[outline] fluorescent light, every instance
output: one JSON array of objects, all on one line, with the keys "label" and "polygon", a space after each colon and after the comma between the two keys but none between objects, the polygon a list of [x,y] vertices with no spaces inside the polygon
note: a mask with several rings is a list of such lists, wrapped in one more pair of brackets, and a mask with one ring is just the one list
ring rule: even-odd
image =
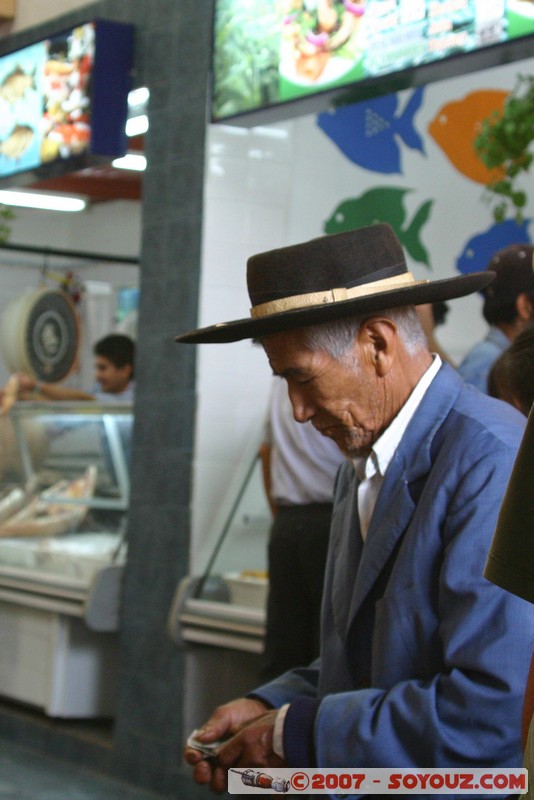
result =
[{"label": "fluorescent light", "polygon": [[267,137],[274,138],[284,139],[288,138],[288,132],[286,129],[273,127],[260,126],[252,127],[252,133]]},{"label": "fluorescent light", "polygon": [[129,106],[128,118],[126,122],[126,135],[130,137],[142,135],[148,130],[149,122],[146,111],[150,93],[147,87],[140,87],[131,91],[128,96],[128,108]]},{"label": "fluorescent light", "polygon": [[146,168],[146,158],[144,155],[131,153],[127,153],[125,156],[112,160],[112,166],[121,169],[140,171],[144,171]]},{"label": "fluorescent light", "polygon": [[15,190],[0,190],[0,204],[44,210],[49,210],[71,212],[76,212],[84,210],[87,205],[87,199],[80,196],[76,196],[60,194],[52,194],[41,192],[28,191],[21,189]]},{"label": "fluorescent light", "polygon": [[149,124],[148,117],[144,114],[142,115],[129,118],[126,122],[126,136],[131,137],[141,135],[145,133],[149,129]]},{"label": "fluorescent light", "polygon": [[128,104],[130,107],[134,107],[146,104],[148,102],[150,93],[148,87],[140,87],[129,92],[128,97]]},{"label": "fluorescent light", "polygon": [[237,126],[221,124],[217,126],[219,130],[229,134],[230,135],[241,136],[243,137],[248,135],[248,131],[249,129]]}]

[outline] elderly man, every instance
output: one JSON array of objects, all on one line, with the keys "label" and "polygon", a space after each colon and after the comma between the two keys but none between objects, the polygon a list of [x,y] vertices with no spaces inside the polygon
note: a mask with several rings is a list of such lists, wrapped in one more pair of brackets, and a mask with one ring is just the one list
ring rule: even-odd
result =
[{"label": "elderly man", "polygon": [[524,427],[524,418],[511,407],[466,386],[455,372],[429,351],[413,305],[445,300],[479,290],[491,280],[491,273],[474,274],[432,282],[415,280],[406,267],[402,250],[390,226],[379,224],[254,256],[248,262],[248,285],[252,306],[251,318],[220,324],[177,337],[184,342],[223,342],[252,337],[262,344],[274,372],[286,379],[296,420],[311,423],[338,444],[348,458],[338,473],[323,599],[320,658],[309,666],[290,671],[251,693],[216,709],[197,737],[203,744],[227,738],[212,760],[191,746],[184,753],[197,781],[223,791],[230,767],[347,767],[351,768],[520,767],[521,705],[534,634],[534,613],[529,605],[484,580],[482,573],[502,498]]}]

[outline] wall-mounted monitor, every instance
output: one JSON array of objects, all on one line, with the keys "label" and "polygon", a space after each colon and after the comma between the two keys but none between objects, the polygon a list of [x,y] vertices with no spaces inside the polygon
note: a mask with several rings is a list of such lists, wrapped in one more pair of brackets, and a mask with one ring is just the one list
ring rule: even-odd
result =
[{"label": "wall-mounted monitor", "polygon": [[[534,44],[534,0],[215,0],[213,50],[212,121],[233,121],[248,124],[309,112],[318,107],[317,98],[327,93],[346,89],[352,101],[504,63],[531,55]],[[271,115],[258,114],[266,109]]]},{"label": "wall-mounted monitor", "polygon": [[0,183],[26,183],[57,176],[93,164],[106,162],[126,152],[125,127],[133,61],[133,29],[132,25],[97,19],[58,33],[0,57]]}]

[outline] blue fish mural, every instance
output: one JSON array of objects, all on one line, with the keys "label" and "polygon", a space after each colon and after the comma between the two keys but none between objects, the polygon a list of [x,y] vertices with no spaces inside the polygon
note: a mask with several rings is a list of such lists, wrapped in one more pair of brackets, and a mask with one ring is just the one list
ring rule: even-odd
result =
[{"label": "blue fish mural", "polygon": [[459,272],[465,274],[484,270],[495,252],[511,244],[532,242],[528,229],[531,219],[526,219],[520,224],[511,219],[495,224],[483,233],[474,235],[466,244],[462,252],[456,260],[456,267]]},{"label": "blue fish mural", "polygon": [[397,137],[408,147],[425,153],[423,140],[414,127],[414,117],[423,102],[424,88],[417,88],[411,96],[402,114],[397,117],[398,96],[394,94],[345,106],[341,106],[333,111],[320,113],[317,118],[317,124],[323,131],[352,162],[368,170],[385,174],[402,173],[401,160],[401,150]]},{"label": "blue fish mural", "polygon": [[376,222],[386,222],[391,225],[402,244],[413,259],[424,264],[431,269],[428,253],[420,238],[421,230],[429,217],[433,201],[429,200],[423,203],[417,210],[411,222],[407,223],[407,213],[404,207],[404,196],[412,189],[403,189],[396,187],[382,187],[368,190],[359,197],[342,201],[336,208],[331,216],[324,225],[325,232],[329,234],[342,232],[372,224]]}]

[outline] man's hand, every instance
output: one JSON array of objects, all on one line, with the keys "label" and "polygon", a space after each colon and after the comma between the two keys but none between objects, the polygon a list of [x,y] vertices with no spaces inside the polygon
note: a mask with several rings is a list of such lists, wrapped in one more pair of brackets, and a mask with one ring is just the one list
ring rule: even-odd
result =
[{"label": "man's hand", "polygon": [[272,750],[272,739],[277,710],[269,710],[261,701],[247,698],[243,698],[219,707],[197,734],[197,740],[207,743],[223,739],[229,740],[219,748],[216,755],[208,759],[199,751],[189,747],[185,748],[184,754],[186,761],[194,767],[193,778],[199,784],[209,784],[213,792],[222,792],[226,789],[228,769],[233,766],[253,767],[282,766],[284,762]]},{"label": "man's hand", "polygon": [[18,383],[18,390],[20,394],[34,392],[36,389],[36,381],[33,377],[22,372],[20,372],[16,375]]},{"label": "man's hand", "polygon": [[2,415],[7,414],[18,398],[19,386],[18,376],[13,373],[8,380],[4,388],[0,392],[0,404],[1,408],[0,412]]},{"label": "man's hand", "polygon": [[0,391],[0,413],[4,414],[8,412],[16,401],[21,399],[25,399],[35,391],[36,386],[36,382],[34,378],[22,372],[11,374],[6,384]]}]

